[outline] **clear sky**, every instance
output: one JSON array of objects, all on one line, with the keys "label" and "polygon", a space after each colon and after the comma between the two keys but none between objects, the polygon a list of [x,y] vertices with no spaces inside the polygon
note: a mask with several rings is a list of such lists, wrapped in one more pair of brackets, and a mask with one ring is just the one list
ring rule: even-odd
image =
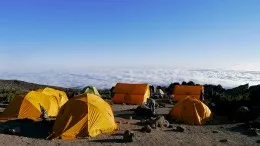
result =
[{"label": "clear sky", "polygon": [[0,62],[1,70],[37,69],[41,68],[48,69],[56,69],[95,66],[142,66],[146,65],[165,66],[172,65],[196,67],[209,68],[216,68],[223,67],[232,69],[237,67],[242,70],[248,65],[252,68],[260,68],[260,0],[7,0],[0,2]]}]

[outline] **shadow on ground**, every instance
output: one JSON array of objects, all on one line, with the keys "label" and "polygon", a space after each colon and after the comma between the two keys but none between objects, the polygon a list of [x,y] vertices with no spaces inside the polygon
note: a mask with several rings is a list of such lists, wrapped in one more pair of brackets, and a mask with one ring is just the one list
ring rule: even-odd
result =
[{"label": "shadow on ground", "polygon": [[16,131],[15,135],[32,138],[40,139],[44,139],[51,133],[54,122],[54,120],[42,121],[35,121],[28,119],[19,119],[17,120],[12,120],[5,122],[0,122],[0,126],[2,130],[0,132],[4,134],[8,134],[12,135],[13,133],[8,132],[8,129],[15,129]]},{"label": "shadow on ground", "polygon": [[126,119],[130,119],[129,118],[134,116],[134,114],[135,116],[134,111],[128,110],[123,110],[125,111],[115,112],[114,111],[114,116],[117,117]]},{"label": "shadow on ground", "polygon": [[239,124],[235,126],[227,129],[228,130],[234,132],[238,132],[244,135],[251,137],[258,136],[256,135],[253,133],[251,132],[253,131],[249,131],[249,128],[252,127],[247,124]]},{"label": "shadow on ground", "polygon": [[115,133],[110,135],[114,136],[123,136],[125,134],[121,133]]},{"label": "shadow on ground", "polygon": [[122,139],[118,139],[120,138],[116,139],[103,139],[97,140],[93,140],[90,142],[104,143],[124,143],[126,142]]}]

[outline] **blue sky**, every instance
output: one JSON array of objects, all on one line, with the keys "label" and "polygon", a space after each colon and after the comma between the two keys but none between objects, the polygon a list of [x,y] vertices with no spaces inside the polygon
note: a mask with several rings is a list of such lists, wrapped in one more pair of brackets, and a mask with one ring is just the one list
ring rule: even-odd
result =
[{"label": "blue sky", "polygon": [[0,2],[0,62],[1,70],[40,69],[66,69],[79,67],[98,66],[142,66],[146,65],[165,66],[175,65],[182,66],[208,68],[234,68],[245,69],[248,65],[252,68],[257,68],[260,64],[260,60],[259,56],[260,52],[260,0],[55,0],[46,0],[42,1],[28,0],[9,0]]}]

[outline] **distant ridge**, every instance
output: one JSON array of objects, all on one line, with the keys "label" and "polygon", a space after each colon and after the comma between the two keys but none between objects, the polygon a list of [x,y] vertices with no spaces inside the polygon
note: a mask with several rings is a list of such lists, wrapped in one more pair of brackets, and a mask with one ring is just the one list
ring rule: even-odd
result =
[{"label": "distant ridge", "polygon": [[36,90],[41,88],[50,87],[61,90],[65,90],[65,88],[55,86],[43,85],[34,83],[24,82],[26,81],[14,80],[4,80],[0,79],[0,89],[9,89],[7,90],[11,89],[19,91],[25,91]]}]

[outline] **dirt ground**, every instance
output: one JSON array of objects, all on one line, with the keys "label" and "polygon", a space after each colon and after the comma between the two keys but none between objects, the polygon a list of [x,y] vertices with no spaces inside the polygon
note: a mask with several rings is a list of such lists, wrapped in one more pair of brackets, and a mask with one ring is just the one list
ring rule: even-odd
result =
[{"label": "dirt ground", "polygon": [[[11,127],[20,127],[21,132],[20,136],[3,134],[0,134],[0,145],[5,146],[3,145],[10,146],[25,145],[50,146],[63,145],[67,146],[88,145],[144,145],[150,146],[156,145],[167,145],[176,146],[183,145],[185,146],[190,145],[207,146],[212,145],[216,146],[225,145],[260,145],[260,137],[249,137],[241,127],[242,123],[233,123],[229,121],[224,117],[214,117],[213,121],[209,124],[201,126],[196,126],[173,123],[169,123],[174,127],[172,128],[159,128],[155,129],[150,133],[143,133],[139,131],[143,127],[140,123],[140,117],[136,117],[131,109],[135,108],[138,106],[126,105],[113,105],[114,112],[116,121],[121,123],[119,124],[120,130],[116,131],[113,133],[100,135],[94,138],[78,139],[69,141],[59,140],[45,140],[45,139],[51,131],[52,126],[54,121],[44,125],[40,122],[34,122],[29,120],[21,121],[13,121],[6,123],[0,123],[0,130],[4,130],[3,129],[7,123]],[[135,133],[135,138],[134,142],[127,143],[122,140],[124,131],[128,129]],[[171,105],[167,105],[165,108],[161,108],[157,109],[157,115],[164,115],[168,114],[172,107]],[[181,126],[185,128],[185,132],[175,132],[174,130],[177,126]],[[224,139],[228,142],[219,142]]]}]

